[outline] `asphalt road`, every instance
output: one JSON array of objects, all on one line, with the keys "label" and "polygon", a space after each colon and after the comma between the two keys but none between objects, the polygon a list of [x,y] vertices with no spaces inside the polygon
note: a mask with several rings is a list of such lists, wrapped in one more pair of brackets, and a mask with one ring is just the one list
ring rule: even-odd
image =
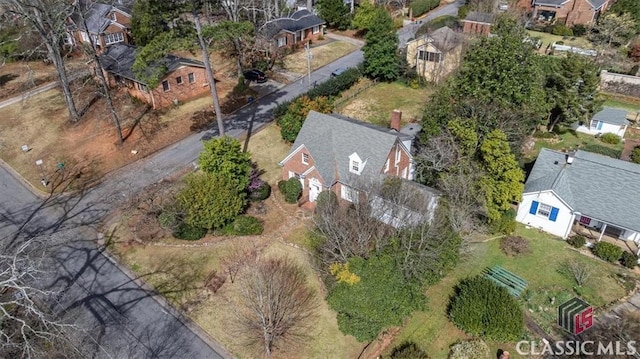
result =
[{"label": "asphalt road", "polygon": [[[163,299],[128,275],[96,244],[99,225],[111,210],[122,204],[144,188],[192,165],[202,149],[202,141],[217,136],[217,128],[212,128],[191,136],[151,156],[123,168],[105,177],[100,185],[72,196],[64,196],[42,199],[32,193],[6,169],[0,168],[0,238],[10,241],[18,241],[34,237],[44,238],[51,246],[51,265],[56,269],[51,275],[40,280],[43,286],[61,291],[61,295],[54,299],[55,308],[84,330],[82,351],[89,357],[108,358],[220,358],[231,357],[216,342],[182,319],[179,313],[164,304]],[[262,98],[225,119],[227,135],[236,136],[243,134],[253,120],[253,132],[271,121],[270,111],[280,102],[288,100],[307,90],[306,78]],[[356,51],[312,73],[311,82],[323,82],[336,68],[357,66],[362,60],[362,52]]]}]

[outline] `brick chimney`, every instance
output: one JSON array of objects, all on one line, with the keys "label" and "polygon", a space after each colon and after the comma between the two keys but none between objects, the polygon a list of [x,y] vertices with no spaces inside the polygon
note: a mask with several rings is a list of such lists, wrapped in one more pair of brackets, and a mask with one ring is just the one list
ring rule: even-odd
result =
[{"label": "brick chimney", "polygon": [[390,124],[390,128],[395,130],[399,132],[400,131],[402,112],[396,109],[392,111],[391,115]]}]

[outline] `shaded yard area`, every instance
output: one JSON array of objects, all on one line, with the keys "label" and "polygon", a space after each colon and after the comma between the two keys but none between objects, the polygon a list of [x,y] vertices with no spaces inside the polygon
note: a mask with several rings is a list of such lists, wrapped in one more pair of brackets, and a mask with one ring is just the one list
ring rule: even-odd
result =
[{"label": "shaded yard area", "polygon": [[248,150],[251,154],[252,160],[258,164],[259,168],[266,172],[260,177],[274,187],[281,178],[281,168],[278,164],[281,160],[285,158],[290,151],[291,145],[282,140],[280,133],[280,128],[274,123],[270,123],[264,127],[257,133],[253,134],[249,139]]},{"label": "shaded yard area", "polygon": [[565,37],[548,33],[529,30],[526,31],[532,38],[536,39],[540,39],[542,41],[542,45],[539,51],[544,52],[549,45],[555,42],[561,41],[567,46],[571,46],[578,47],[584,49],[592,49],[593,47],[592,43],[583,37],[565,36]]},{"label": "shaded yard area", "polygon": [[402,123],[403,125],[411,121],[420,121],[422,117],[422,112],[430,94],[434,91],[430,88],[419,88],[415,89],[399,82],[374,84],[369,79],[362,79],[350,89],[346,91],[342,94],[341,98],[336,101],[336,112],[356,119],[373,123],[385,127],[389,127],[390,116],[391,112],[395,109],[402,111]]},{"label": "shaded yard area", "polygon": [[[618,159],[623,148],[623,143],[614,145],[605,143],[594,136],[578,132],[564,128],[557,128],[554,132],[534,135],[535,145],[530,149],[524,151],[524,158],[525,162],[529,162],[535,160],[541,148],[549,148],[555,150],[565,151],[581,149],[586,151],[599,153]],[[548,136],[551,138],[541,138],[536,136]]]},{"label": "shaded yard area", "polygon": [[[48,64],[41,61],[20,61],[5,63],[0,66],[0,99],[2,99],[18,95],[24,91],[38,86],[43,84],[57,80],[55,68],[52,64]],[[87,67],[83,59],[79,58],[65,58],[67,70],[69,75],[73,76],[76,72],[86,70]]]},{"label": "shaded yard area", "polygon": [[[334,41],[327,44],[311,48],[311,53],[313,57],[311,60],[311,72],[334,61],[358,49],[358,47],[350,42],[340,41]],[[287,71],[302,75],[307,73],[308,69],[306,50],[302,49],[298,49],[295,53],[285,56],[283,60],[283,68]]]},{"label": "shaded yard area", "polygon": [[[426,292],[428,310],[422,312],[418,312],[408,319],[394,342],[388,349],[405,341],[415,341],[433,358],[446,358],[451,345],[457,341],[467,339],[467,335],[459,330],[447,317],[446,310],[453,288],[461,279],[481,273],[485,268],[499,265],[526,280],[530,285],[521,299],[523,309],[543,328],[548,331],[554,326],[557,305],[566,299],[578,294],[597,308],[610,303],[627,294],[621,274],[632,274],[621,267],[590,259],[571,249],[565,242],[533,229],[527,229],[520,225],[515,233],[530,240],[531,253],[520,257],[507,257],[500,249],[499,239],[471,244],[468,256],[463,257],[456,269],[436,285],[429,288]],[[574,260],[584,262],[593,267],[592,277],[583,286],[574,290],[574,281],[559,271],[563,263]],[[509,350],[514,358],[519,357],[515,350],[515,343],[502,343],[488,342],[493,354],[499,348]]]}]

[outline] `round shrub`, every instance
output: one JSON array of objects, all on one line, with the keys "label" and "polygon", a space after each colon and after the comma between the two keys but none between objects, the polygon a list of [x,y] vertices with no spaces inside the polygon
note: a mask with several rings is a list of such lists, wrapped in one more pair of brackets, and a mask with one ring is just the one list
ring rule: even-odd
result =
[{"label": "round shrub", "polygon": [[459,342],[451,346],[449,354],[448,359],[466,359],[470,358],[477,359],[485,359],[489,358],[490,349],[486,343],[482,339],[476,338],[468,340]]},{"label": "round shrub", "polygon": [[572,31],[574,36],[582,36],[586,35],[587,31],[588,30],[586,26],[581,24],[577,24],[572,27]]},{"label": "round shrub", "polygon": [[506,289],[495,284],[490,280],[480,275],[462,280],[455,288],[455,292],[450,301],[448,313],[451,320],[461,329],[470,334],[481,336],[487,339],[502,341],[513,341],[520,337],[524,329],[523,313],[516,299],[510,295]]},{"label": "round shrub", "polygon": [[251,191],[249,196],[250,200],[255,201],[262,201],[266,199],[270,196],[271,192],[271,187],[268,183],[264,182],[258,189]]},{"label": "round shrub", "polygon": [[594,255],[604,260],[612,263],[618,261],[622,255],[623,251],[622,248],[610,243],[604,242],[597,242],[594,247],[593,250]]},{"label": "round shrub", "polygon": [[162,211],[158,216],[158,222],[162,228],[174,230],[180,221],[175,211],[168,210],[166,211]]},{"label": "round shrub", "polygon": [[263,230],[263,226],[260,220],[254,217],[245,215],[240,215],[232,222],[221,229],[221,233],[225,235],[245,236],[248,235],[258,235],[262,234]]},{"label": "round shrub", "polygon": [[621,264],[627,268],[633,269],[638,263],[638,257],[632,253],[630,252],[624,251],[621,256],[620,260]]},{"label": "round shrub", "polygon": [[632,151],[630,155],[630,158],[633,163],[640,164],[640,146],[636,146]]},{"label": "round shrub", "polygon": [[302,186],[298,178],[292,177],[292,178],[278,182],[278,187],[280,191],[285,197],[285,201],[288,203],[296,203],[300,197],[302,193]]},{"label": "round shrub", "polygon": [[390,356],[391,359],[429,359],[428,355],[414,342],[404,342],[404,343],[394,348]]},{"label": "round shrub", "polygon": [[498,220],[491,223],[491,229],[493,233],[498,234],[502,234],[509,235],[515,231],[516,227],[516,223],[515,219],[517,214],[516,210],[510,209],[505,211]]},{"label": "round shrub", "polygon": [[177,226],[177,227],[173,233],[173,236],[178,239],[187,240],[198,240],[202,238],[206,235],[207,231],[206,229],[200,227],[196,227],[183,222]]},{"label": "round shrub", "polygon": [[501,249],[506,255],[515,257],[521,255],[527,254],[531,252],[531,249],[528,240],[522,237],[518,236],[510,236],[501,239],[500,246]]},{"label": "round shrub", "polygon": [[621,142],[621,138],[618,136],[612,133],[606,133],[602,135],[601,134],[600,139],[601,141],[608,144],[618,144]]},{"label": "round shrub", "polygon": [[575,235],[568,238],[567,241],[568,244],[575,248],[581,248],[585,246],[586,242],[586,240],[584,236],[579,235]]},{"label": "round shrub", "polygon": [[552,34],[562,36],[573,36],[573,31],[565,26],[560,24],[556,25],[552,28]]}]

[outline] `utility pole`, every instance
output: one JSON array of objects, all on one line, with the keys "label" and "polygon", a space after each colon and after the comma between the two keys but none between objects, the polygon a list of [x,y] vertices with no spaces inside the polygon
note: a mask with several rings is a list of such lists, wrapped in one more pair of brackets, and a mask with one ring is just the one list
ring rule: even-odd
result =
[{"label": "utility pole", "polygon": [[351,0],[350,5],[350,13],[353,14],[354,12],[354,1],[356,0]]},{"label": "utility pole", "polygon": [[308,89],[312,88],[311,87],[311,63],[312,55],[310,51],[310,47],[309,42],[307,42],[305,48],[307,55],[308,75]]}]

